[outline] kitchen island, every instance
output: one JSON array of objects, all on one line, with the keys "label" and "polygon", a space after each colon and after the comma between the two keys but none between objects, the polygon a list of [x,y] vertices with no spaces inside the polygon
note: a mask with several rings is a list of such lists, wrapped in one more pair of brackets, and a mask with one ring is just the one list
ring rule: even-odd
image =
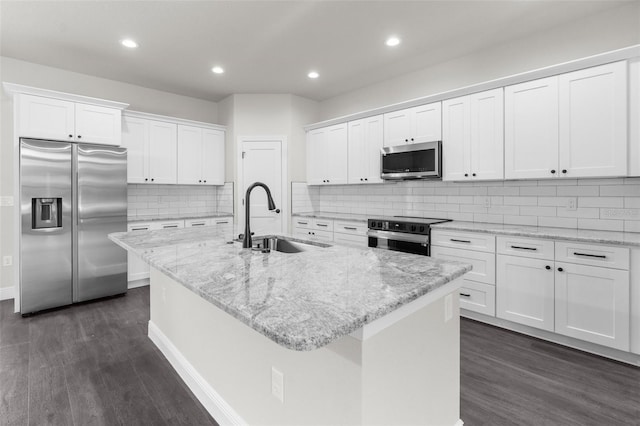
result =
[{"label": "kitchen island", "polygon": [[459,424],[459,327],[457,290],[460,278],[471,266],[390,251],[304,244],[292,237],[285,237],[304,250],[298,253],[242,249],[240,243],[227,242],[215,227],[111,234],[112,241],[142,257],[151,267],[151,313],[149,335],[216,420],[224,424]]}]

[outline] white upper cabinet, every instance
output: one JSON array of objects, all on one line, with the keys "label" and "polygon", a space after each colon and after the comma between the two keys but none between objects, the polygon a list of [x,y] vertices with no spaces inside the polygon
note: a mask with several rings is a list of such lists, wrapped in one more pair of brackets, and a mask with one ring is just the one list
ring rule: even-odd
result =
[{"label": "white upper cabinet", "polygon": [[460,180],[479,179],[486,180],[503,178],[503,92],[501,88],[443,101],[443,180]]},{"label": "white upper cabinet", "polygon": [[20,94],[19,99],[19,136],[66,141],[113,145],[120,145],[122,136],[121,124],[122,116],[121,109],[81,103],[58,99],[24,94]]},{"label": "white upper cabinet", "polygon": [[307,184],[312,185],[347,184],[348,129],[347,123],[344,123],[324,128],[312,130],[307,133]]},{"label": "white upper cabinet", "polygon": [[559,162],[561,175],[573,178],[578,177],[621,176],[627,174],[627,62],[618,62],[565,74],[559,76],[560,128]]},{"label": "white upper cabinet", "polygon": [[178,184],[213,185],[224,185],[224,163],[225,159],[224,132],[217,130],[184,125],[178,125]]},{"label": "white upper cabinet", "polygon": [[174,184],[177,182],[177,166],[176,162],[177,148],[177,128],[176,124],[125,116],[123,132],[123,146],[127,148],[128,183]]},{"label": "white upper cabinet", "polygon": [[594,177],[623,176],[627,174],[627,64],[623,61],[564,74],[507,87],[505,91],[505,178],[510,179],[564,177]]},{"label": "white upper cabinet", "polygon": [[348,183],[352,184],[369,183],[379,183],[383,181],[380,177],[381,167],[380,163],[381,151],[383,147],[383,115],[376,115],[378,116],[369,117],[354,121],[348,123]]},{"label": "white upper cabinet", "polygon": [[400,145],[407,143],[417,143],[435,141],[440,141],[442,137],[441,118],[442,120],[441,102],[437,102],[384,114],[384,147]]}]

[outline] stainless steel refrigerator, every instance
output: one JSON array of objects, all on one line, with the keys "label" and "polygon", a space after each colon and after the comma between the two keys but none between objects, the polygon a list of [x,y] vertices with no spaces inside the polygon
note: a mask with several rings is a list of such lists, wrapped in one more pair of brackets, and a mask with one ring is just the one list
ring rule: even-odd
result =
[{"label": "stainless steel refrigerator", "polygon": [[21,139],[20,156],[21,254],[20,258],[21,278],[20,288],[21,314],[27,314],[42,310],[127,292],[127,254],[107,238],[108,233],[126,231],[127,209],[127,178],[126,149],[101,145],[78,144],[28,139]]}]

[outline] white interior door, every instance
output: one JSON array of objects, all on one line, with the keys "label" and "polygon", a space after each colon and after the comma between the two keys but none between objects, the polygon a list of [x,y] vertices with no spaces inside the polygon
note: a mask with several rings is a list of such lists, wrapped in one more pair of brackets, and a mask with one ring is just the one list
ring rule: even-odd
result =
[{"label": "white interior door", "polygon": [[284,214],[283,195],[282,187],[283,181],[283,170],[282,157],[283,141],[279,139],[266,138],[259,140],[251,137],[251,141],[243,138],[241,146],[242,165],[241,170],[242,176],[239,215],[239,231],[244,233],[245,210],[244,197],[249,186],[256,182],[262,182],[268,186],[279,213],[268,210],[267,197],[263,188],[258,187],[252,190],[250,202],[251,230],[255,235],[279,233],[283,232],[282,218]]}]

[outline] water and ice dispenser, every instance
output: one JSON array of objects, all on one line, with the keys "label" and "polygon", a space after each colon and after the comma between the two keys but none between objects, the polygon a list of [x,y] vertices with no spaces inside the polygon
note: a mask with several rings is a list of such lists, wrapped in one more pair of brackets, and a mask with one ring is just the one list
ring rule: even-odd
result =
[{"label": "water and ice dispenser", "polygon": [[32,229],[57,228],[62,228],[62,198],[32,198]]}]

